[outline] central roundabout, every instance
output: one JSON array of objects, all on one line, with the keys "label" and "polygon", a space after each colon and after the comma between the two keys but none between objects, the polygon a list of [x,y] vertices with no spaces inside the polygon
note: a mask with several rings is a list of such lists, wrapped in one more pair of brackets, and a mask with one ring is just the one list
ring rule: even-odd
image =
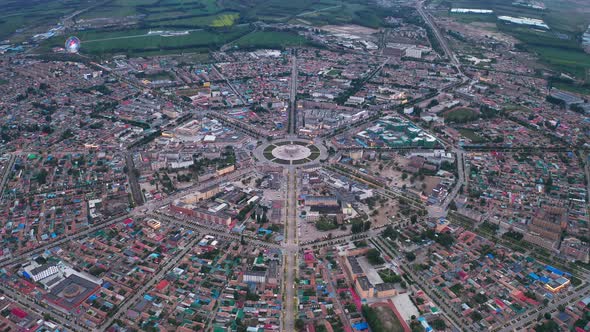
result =
[{"label": "central roundabout", "polygon": [[292,161],[305,159],[311,156],[312,153],[310,148],[306,146],[302,145],[294,144],[290,144],[286,145],[283,145],[273,148],[271,152],[274,157],[279,159]]},{"label": "central roundabout", "polygon": [[259,161],[264,162],[268,162],[280,165],[305,165],[314,163],[326,158],[327,154],[326,150],[324,146],[307,140],[296,138],[298,139],[284,139],[276,141],[264,143],[257,148],[255,153]]}]

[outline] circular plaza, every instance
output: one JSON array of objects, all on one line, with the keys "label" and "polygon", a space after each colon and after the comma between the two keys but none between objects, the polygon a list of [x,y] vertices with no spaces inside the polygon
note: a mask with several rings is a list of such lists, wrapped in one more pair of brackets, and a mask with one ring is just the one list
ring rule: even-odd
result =
[{"label": "circular plaza", "polygon": [[326,158],[327,156],[327,152],[324,146],[320,144],[316,144],[312,141],[301,139],[284,139],[276,141],[263,143],[255,150],[255,154],[258,160],[262,162],[269,162],[274,164],[287,166],[294,165],[305,165],[313,163]]}]

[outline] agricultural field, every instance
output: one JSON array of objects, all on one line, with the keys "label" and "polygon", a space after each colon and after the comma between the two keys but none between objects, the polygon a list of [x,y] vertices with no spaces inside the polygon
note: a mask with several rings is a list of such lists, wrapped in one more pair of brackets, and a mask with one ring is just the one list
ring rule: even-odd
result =
[{"label": "agricultural field", "polygon": [[360,2],[350,1],[345,3],[338,3],[311,11],[300,14],[295,17],[294,24],[298,21],[303,20],[308,23],[319,26],[324,25],[354,24],[371,28],[378,28],[386,25],[384,20],[388,15],[387,11],[369,5],[365,2]]},{"label": "agricultural field", "polygon": [[[112,32],[105,32],[97,31],[80,34],[83,45],[82,48],[82,53],[98,56],[104,56],[116,54],[126,54],[132,56],[138,56],[157,55],[173,53],[206,52],[212,48],[215,48],[236,39],[250,31],[247,27],[234,27],[229,30],[216,32],[203,30],[193,31],[183,35],[169,36],[151,35],[145,30],[132,30]],[[49,47],[60,46],[63,38],[53,38],[46,43],[45,48]]]},{"label": "agricultural field", "polygon": [[38,33],[46,32],[50,26],[55,25],[61,17],[68,15],[90,4],[84,0],[60,1],[55,1],[33,0],[29,1],[13,0],[0,1],[0,40],[10,39],[13,42],[17,42],[22,41],[31,36]]},{"label": "agricultural field", "polygon": [[[580,36],[590,24],[590,6],[584,6],[580,0],[545,0],[546,9],[542,10],[511,5],[513,0],[453,0],[449,1],[433,0],[432,4],[437,6],[441,15],[448,16],[461,23],[491,22],[496,24],[498,30],[514,37],[521,42],[520,48],[536,54],[542,63],[558,71],[565,72],[582,79],[588,79],[587,74],[590,69],[590,56],[584,52],[580,44]],[[495,18],[500,15],[541,19],[551,28],[547,31],[538,30],[527,27],[502,23]],[[451,14],[443,8],[466,8],[489,9],[494,10],[494,15],[458,14]]]},{"label": "agricultural field", "polygon": [[173,19],[180,16],[205,15],[214,14],[223,9],[218,7],[215,0],[188,0],[186,1],[176,0],[111,0],[97,8],[81,14],[78,18],[84,20],[106,17],[121,17],[139,15],[144,15],[146,20]]},{"label": "agricultural field", "polygon": [[[313,16],[317,12],[324,12],[333,15],[335,9],[339,13],[343,6],[341,0],[301,0],[291,1],[275,0],[265,1],[227,0],[223,1],[211,0],[106,0],[99,5],[79,13],[66,34],[78,36],[82,42],[81,54],[103,56],[122,54],[133,56],[157,55],[171,53],[199,52],[204,53],[228,43],[239,48],[251,48],[258,47],[281,48],[291,45],[305,45],[309,41],[295,34],[284,32],[256,31],[249,24],[256,21],[279,22],[286,22],[298,16]],[[351,0],[342,13],[349,16],[345,21],[365,21],[364,25],[379,25],[382,19],[367,9],[367,4],[361,4],[360,0]],[[39,51],[48,53],[52,48],[62,46],[65,36],[59,35],[42,42]],[[102,26],[106,20],[110,25]],[[134,23],[126,25],[128,21]]]},{"label": "agricultural field", "polygon": [[[55,0],[35,0],[27,4],[29,9],[28,14],[23,14],[19,1],[11,0],[0,6],[7,15],[0,16],[0,37],[15,37],[13,32],[19,29],[20,41],[25,41],[35,34],[45,32],[61,23],[66,31],[41,42],[38,52],[49,52],[52,48],[62,46],[67,35],[76,35],[82,42],[81,54],[103,56],[122,54],[141,56],[188,52],[205,52],[229,43],[240,48],[268,47],[281,48],[292,45],[305,45],[309,42],[295,34],[283,32],[255,31],[250,23],[262,21],[271,23],[288,22],[299,24],[301,20],[313,25],[338,24],[353,24],[374,28],[384,26],[387,13],[363,0],[299,0],[291,1],[273,0],[104,0],[97,3],[84,0],[72,0],[65,3]],[[10,15],[18,9],[19,16]]]},{"label": "agricultural field", "polygon": [[261,20],[274,22],[281,21],[286,21],[299,15],[314,11],[323,8],[329,7],[341,3],[341,1],[335,0],[297,0],[293,1],[277,0],[223,0],[224,8],[238,11],[245,20],[250,21]]},{"label": "agricultural field", "polygon": [[240,48],[281,48],[293,45],[308,45],[308,40],[301,36],[287,32],[265,31],[257,31],[244,36],[244,37],[236,41],[234,45]]}]

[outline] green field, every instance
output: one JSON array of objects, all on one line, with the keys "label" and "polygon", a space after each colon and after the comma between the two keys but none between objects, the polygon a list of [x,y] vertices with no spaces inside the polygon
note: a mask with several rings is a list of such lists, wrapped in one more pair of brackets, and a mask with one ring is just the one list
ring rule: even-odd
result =
[{"label": "green field", "polygon": [[554,87],[558,89],[572,92],[576,93],[590,96],[590,84],[588,83],[587,83],[583,85],[571,83],[560,82],[556,82],[552,84],[552,87]]},{"label": "green field", "polygon": [[327,25],[350,24],[354,24],[374,28],[378,28],[386,25],[384,20],[388,15],[387,10],[370,5],[366,2],[356,1],[349,1],[345,3],[337,3],[318,8],[323,9],[316,12],[309,12],[296,18],[300,19],[315,25]]},{"label": "green field", "polygon": [[460,22],[466,24],[477,22],[492,22],[496,23],[497,19],[495,15],[483,14],[465,14],[449,13],[449,17],[458,22]]},{"label": "green field", "polygon": [[558,71],[565,72],[582,79],[587,79],[587,73],[590,68],[590,56],[582,51],[580,44],[580,36],[590,24],[590,6],[584,5],[582,0],[545,0],[546,10],[541,10],[516,6],[512,5],[513,0],[459,0],[441,1],[435,0],[441,6],[448,5],[448,8],[467,8],[490,9],[494,10],[494,15],[452,14],[448,14],[458,21],[463,23],[482,22],[490,22],[495,21],[494,17],[499,15],[520,16],[544,20],[550,27],[550,31],[539,31],[528,27],[502,23],[498,21],[497,26],[500,31],[513,36],[522,42],[521,48],[538,55],[541,62]]},{"label": "green field", "polygon": [[135,74],[136,77],[140,79],[144,79],[152,81],[161,80],[172,80],[176,77],[173,74],[167,71],[162,71],[153,73],[148,74],[142,73]]},{"label": "green field", "polygon": [[[238,38],[250,31],[247,27],[240,28],[235,27],[225,31],[195,31],[185,35],[170,36],[166,37],[158,35],[146,35],[146,30],[134,30],[111,32],[105,32],[95,31],[81,34],[82,45],[81,49],[81,53],[99,56],[105,56],[115,54],[125,54],[131,56],[138,56],[157,55],[175,53],[206,52]],[[63,38],[53,38],[46,43],[45,48],[56,46],[60,46]]]},{"label": "green field", "polygon": [[[204,53],[229,43],[238,48],[282,48],[294,45],[310,45],[306,39],[293,33],[270,31],[254,31],[251,23],[262,21],[273,23],[305,20],[317,25],[328,24],[356,24],[375,28],[383,26],[387,12],[363,0],[296,0],[292,1],[278,0],[104,0],[90,3],[85,0],[36,0],[28,1],[26,6],[20,6],[19,0],[10,0],[4,4],[0,4],[6,15],[0,17],[0,36],[15,38],[14,31],[19,28],[26,28],[18,34],[20,41],[27,40],[34,33],[46,32],[49,27],[56,25],[65,14],[81,11],[70,23],[80,24],[86,28],[80,31],[70,29],[66,36],[61,35],[42,42],[38,52],[49,52],[51,48],[61,46],[68,35],[77,35],[82,41],[81,54],[103,57],[118,54],[137,56],[199,52]],[[147,34],[151,31],[171,31],[180,33],[171,37]],[[113,19],[108,28],[100,28],[109,17]],[[128,21],[133,22],[134,26],[123,26]],[[95,25],[99,28],[87,28]],[[182,35],[186,31],[190,33]]]},{"label": "green field", "polygon": [[291,33],[287,32],[265,31],[258,31],[249,34],[236,41],[235,46],[248,49],[255,48],[282,48],[295,45],[307,45],[308,41],[304,37]]},{"label": "green field", "polygon": [[81,0],[61,1],[31,0],[24,1],[18,0],[5,0],[0,2],[0,40],[9,39],[13,42],[20,42],[35,34],[47,31],[49,26],[54,24],[63,16],[74,12],[88,5],[86,2]]},{"label": "green field", "polygon": [[471,109],[465,108],[459,108],[444,113],[443,116],[446,122],[464,123],[475,120],[479,118],[479,113]]},{"label": "green field", "polygon": [[541,60],[557,70],[570,73],[579,78],[588,80],[587,72],[590,70],[590,56],[581,50],[567,49],[562,49],[554,47],[542,47],[532,46],[527,49],[538,54],[541,58]]},{"label": "green field", "polygon": [[296,0],[292,1],[282,0],[223,0],[224,8],[239,11],[242,17],[249,21],[261,20],[274,22],[281,21],[286,21],[302,13],[303,13],[334,5],[342,1],[336,0]]},{"label": "green field", "polygon": [[[450,8],[466,8],[489,9],[493,10],[496,16],[500,15],[519,16],[542,19],[554,30],[566,33],[576,34],[585,30],[590,22],[590,10],[583,0],[545,0],[546,10],[542,10],[512,5],[513,0],[437,0],[432,2]],[[485,20],[485,16],[492,16],[494,15],[452,14],[452,16],[480,16]]]},{"label": "green field", "polygon": [[459,131],[461,135],[470,140],[471,140],[472,143],[477,144],[483,143],[487,142],[487,140],[480,136],[473,129],[461,128],[456,129]]}]

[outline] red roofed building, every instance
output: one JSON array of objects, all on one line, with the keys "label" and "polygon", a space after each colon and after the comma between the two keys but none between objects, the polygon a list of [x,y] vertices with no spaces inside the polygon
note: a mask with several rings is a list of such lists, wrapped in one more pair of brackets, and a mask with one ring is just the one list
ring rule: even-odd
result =
[{"label": "red roofed building", "polygon": [[16,307],[11,310],[11,314],[12,314],[20,319],[22,319],[29,315],[23,310],[17,307]]},{"label": "red roofed building", "polygon": [[166,280],[161,280],[156,286],[156,290],[161,291],[165,290],[169,285],[169,282]]}]

